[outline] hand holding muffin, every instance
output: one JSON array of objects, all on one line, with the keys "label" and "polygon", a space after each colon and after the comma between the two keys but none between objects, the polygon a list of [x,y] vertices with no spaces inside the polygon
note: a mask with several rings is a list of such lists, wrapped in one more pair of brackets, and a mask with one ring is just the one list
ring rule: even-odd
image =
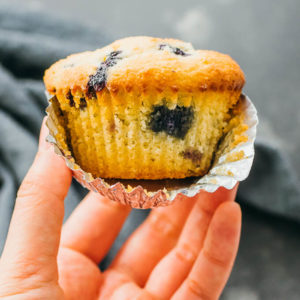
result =
[{"label": "hand holding muffin", "polygon": [[47,129],[43,127],[38,154],[19,191],[7,240],[0,262],[0,299],[49,299],[122,300],[135,298],[156,300],[161,299],[183,300],[188,299],[218,299],[230,273],[237,250],[240,232],[241,216],[238,204],[233,202],[236,190],[219,189],[216,193],[201,193],[189,201],[181,201],[169,207],[154,209],[145,221],[130,237],[121,249],[111,267],[104,272],[100,272],[98,264],[106,254],[119,232],[130,211],[129,207],[110,201],[91,191],[76,209],[61,231],[64,210],[63,201],[69,189],[72,175],[70,171],[45,140]]}]

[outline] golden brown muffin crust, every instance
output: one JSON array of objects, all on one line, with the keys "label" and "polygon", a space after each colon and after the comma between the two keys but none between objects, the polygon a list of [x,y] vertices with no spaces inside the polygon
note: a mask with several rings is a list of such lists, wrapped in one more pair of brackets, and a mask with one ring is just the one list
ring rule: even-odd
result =
[{"label": "golden brown muffin crust", "polygon": [[95,75],[100,66],[113,51],[121,51],[118,60],[106,70],[105,87],[111,92],[116,92],[120,90],[142,92],[148,89],[159,91],[169,89],[173,91],[191,92],[212,90],[217,91],[241,91],[245,81],[244,75],[239,66],[230,56],[213,51],[203,50],[194,50],[191,44],[177,40],[146,37],[130,37],[116,41],[107,47],[96,50],[71,55],[53,64],[45,73],[44,79],[47,91],[51,93],[65,93],[70,90],[75,91],[80,90],[84,92],[88,92],[88,86],[91,76]]}]

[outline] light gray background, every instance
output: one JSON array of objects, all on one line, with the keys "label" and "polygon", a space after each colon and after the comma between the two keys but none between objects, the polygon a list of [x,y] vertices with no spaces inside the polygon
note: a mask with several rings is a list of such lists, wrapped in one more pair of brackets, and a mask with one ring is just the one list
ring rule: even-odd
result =
[{"label": "light gray background", "polygon": [[[299,178],[300,174],[300,105],[299,93],[300,75],[300,0],[215,0],[205,1],[187,0],[183,1],[167,0],[156,0],[146,1],[140,0],[116,1],[82,0],[46,0],[42,1],[26,0],[26,5],[34,10],[43,10],[51,12],[61,17],[98,27],[101,32],[105,31],[111,40],[131,35],[147,35],[178,38],[191,42],[197,48],[218,50],[230,54],[240,64],[246,75],[247,83],[245,90],[258,108],[260,120],[259,137],[280,148],[286,152]],[[229,283],[221,299],[230,300],[286,299],[295,300],[300,298],[300,262],[299,254],[300,244],[300,225],[262,214],[249,207],[243,207],[243,230],[241,244],[237,261]],[[25,4],[24,0],[11,0],[2,2]]]}]

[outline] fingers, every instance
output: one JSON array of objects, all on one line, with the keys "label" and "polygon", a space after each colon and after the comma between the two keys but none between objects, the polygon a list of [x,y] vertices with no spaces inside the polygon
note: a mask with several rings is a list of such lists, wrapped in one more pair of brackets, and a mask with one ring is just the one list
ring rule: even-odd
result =
[{"label": "fingers", "polygon": [[153,209],[149,216],[139,228],[132,235],[122,248],[113,263],[112,267],[123,271],[130,275],[139,285],[143,286],[153,268],[162,257],[174,247],[187,217],[196,200],[193,199],[182,199],[184,200],[179,200],[171,206]]},{"label": "fingers", "polygon": [[81,254],[70,249],[60,248],[58,256],[59,276],[59,284],[62,288],[67,299],[86,300],[93,300],[97,298],[102,280],[102,275],[98,267],[90,260],[85,256]]},{"label": "fingers", "polygon": [[62,247],[68,247],[85,255],[98,264],[107,253],[122,227],[123,224],[130,212],[130,208],[105,198],[96,193],[90,192],[74,211],[63,228],[61,242]]},{"label": "fingers", "polygon": [[63,201],[69,188],[71,181],[71,173],[62,159],[55,154],[51,146],[44,141],[47,134],[44,122],[41,132],[41,141],[39,149],[33,164],[26,176],[19,190],[5,248],[2,257],[1,267],[5,268],[6,272],[27,274],[34,274],[39,271],[52,276],[52,281],[56,273],[56,257],[59,245],[60,235],[64,212]]},{"label": "fingers", "polygon": [[192,269],[187,278],[171,299],[174,300],[188,299],[192,300],[201,299],[218,299],[228,279],[230,273],[237,253],[240,235],[241,223],[241,212],[238,204],[233,202],[228,202],[220,205],[216,211],[210,224],[203,248],[200,253]]},{"label": "fingers", "polygon": [[187,220],[177,244],[158,264],[151,273],[148,280],[145,288],[152,294],[164,299],[170,299],[171,296],[182,283],[187,276],[191,269],[202,247],[210,221],[218,205],[222,202],[235,200],[236,188],[229,190],[222,188],[213,193],[202,192],[197,196],[197,200]]},{"label": "fingers", "polygon": [[111,269],[107,269],[103,274],[103,279],[100,290],[99,296],[99,300],[104,300],[109,299],[111,300],[111,296],[114,292],[119,287],[129,282],[133,282],[129,275],[123,272],[117,270]]},{"label": "fingers", "polygon": [[145,290],[140,287],[136,284],[132,282],[129,282],[125,284],[116,289],[110,298],[112,300],[133,300],[131,299],[140,300],[160,300],[160,298],[158,298],[152,295]]}]

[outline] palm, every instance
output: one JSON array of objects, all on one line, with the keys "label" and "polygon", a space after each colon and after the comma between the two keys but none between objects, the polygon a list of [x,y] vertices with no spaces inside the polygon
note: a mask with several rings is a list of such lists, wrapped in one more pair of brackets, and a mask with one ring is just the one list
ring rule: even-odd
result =
[{"label": "palm", "polygon": [[169,207],[153,209],[149,216],[140,227],[136,230],[122,247],[109,269],[101,273],[98,266],[111,247],[130,211],[130,208],[108,200],[91,192],[75,210],[61,231],[62,222],[64,213],[63,200],[67,193],[71,182],[71,173],[62,160],[57,157],[49,146],[43,142],[46,134],[45,127],[42,131],[39,152],[19,191],[7,240],[0,262],[0,298],[17,300],[30,299],[122,300],[133,299],[170,299],[175,300],[192,299],[218,299],[230,273],[238,246],[241,221],[239,206],[233,202],[236,190],[219,189],[213,194],[202,192],[192,199],[180,199]]},{"label": "palm", "polygon": [[97,299],[98,294],[100,285],[102,280],[100,271],[97,265],[92,261],[88,258],[82,254],[76,251],[66,248],[62,248],[59,253],[58,261],[59,265],[59,276],[60,278],[59,283],[63,290],[65,295],[65,299]]}]

